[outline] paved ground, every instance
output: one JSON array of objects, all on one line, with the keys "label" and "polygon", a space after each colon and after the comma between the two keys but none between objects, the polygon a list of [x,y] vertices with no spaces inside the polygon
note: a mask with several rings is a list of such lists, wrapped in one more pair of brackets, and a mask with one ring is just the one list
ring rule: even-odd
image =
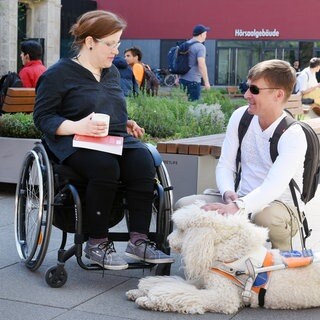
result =
[{"label": "paved ground", "polygon": [[[138,309],[135,304],[126,300],[125,291],[136,287],[139,278],[150,274],[150,270],[127,270],[114,272],[106,271],[103,278],[101,271],[86,271],[81,269],[73,258],[67,262],[66,267],[69,277],[67,282],[62,288],[56,289],[50,288],[46,283],[44,277],[46,269],[56,263],[56,254],[59,244],[60,234],[58,230],[54,230],[46,258],[42,266],[35,272],[30,272],[20,261],[15,247],[14,234],[14,194],[7,185],[0,185],[0,241],[1,245],[0,264],[0,319],[10,320],[108,320],[135,319],[139,320],[162,319],[170,320],[191,319],[203,319],[218,320],[231,319],[235,320],[266,319],[314,320],[319,319],[320,308],[300,311],[287,311],[256,309],[244,309],[234,315],[209,314],[193,316],[169,313],[152,312]],[[309,246],[314,249],[320,250],[320,217],[319,213],[320,197],[320,192],[314,201],[309,205],[309,221],[313,228],[313,234],[309,242]],[[181,275],[179,256],[173,266],[171,273]],[[116,246],[119,252],[124,250],[124,244],[120,243]],[[288,284],[288,295],[293,284]]]}]

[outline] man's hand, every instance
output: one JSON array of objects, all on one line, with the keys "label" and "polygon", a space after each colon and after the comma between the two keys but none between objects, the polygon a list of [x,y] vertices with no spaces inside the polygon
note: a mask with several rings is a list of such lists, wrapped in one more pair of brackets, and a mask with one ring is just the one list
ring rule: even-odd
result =
[{"label": "man's hand", "polygon": [[226,191],[223,196],[223,199],[226,204],[227,202],[227,204],[232,202],[236,200],[237,198],[238,200],[238,194],[236,192],[232,191]]},{"label": "man's hand", "polygon": [[227,204],[219,203],[209,203],[202,206],[201,209],[208,211],[214,210],[223,215],[230,214],[235,214],[239,209],[235,203],[232,202]]}]

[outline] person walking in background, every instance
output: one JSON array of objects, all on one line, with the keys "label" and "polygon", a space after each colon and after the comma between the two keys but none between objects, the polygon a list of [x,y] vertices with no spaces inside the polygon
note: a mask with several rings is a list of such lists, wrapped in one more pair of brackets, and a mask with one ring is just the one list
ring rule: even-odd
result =
[{"label": "person walking in background", "polygon": [[40,43],[36,41],[32,40],[28,40],[21,43],[21,52],[20,56],[22,61],[23,67],[19,73],[23,86],[27,88],[35,88],[39,78],[46,69],[41,60],[43,49]]},{"label": "person walking in background", "polygon": [[127,64],[131,66],[134,76],[138,84],[139,88],[140,89],[143,84],[145,70],[144,72],[144,66],[142,63],[142,52],[139,48],[135,47],[132,47],[125,50],[124,54]]},{"label": "person walking in background", "polygon": [[206,63],[206,49],[204,45],[207,36],[207,32],[210,28],[201,24],[194,26],[193,32],[193,36],[190,40],[186,41],[190,43],[198,42],[189,47],[189,62],[190,70],[185,74],[180,76],[179,82],[182,86],[187,92],[189,100],[192,101],[200,99],[201,91],[201,79],[202,79],[205,89],[210,89],[210,85]]},{"label": "person walking in background", "polygon": [[139,91],[138,84],[134,76],[133,72],[131,68],[127,63],[125,59],[119,56],[116,56],[113,62],[113,63],[117,68],[120,74],[120,82],[121,88],[125,96],[137,96]]}]

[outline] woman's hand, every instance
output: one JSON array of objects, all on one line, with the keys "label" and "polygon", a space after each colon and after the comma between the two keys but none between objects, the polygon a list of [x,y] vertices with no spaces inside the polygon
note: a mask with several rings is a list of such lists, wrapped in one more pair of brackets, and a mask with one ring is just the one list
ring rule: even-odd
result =
[{"label": "woman's hand", "polygon": [[82,132],[77,134],[99,137],[106,136],[107,130],[108,130],[107,125],[105,121],[97,120],[93,120],[92,116],[93,118],[94,113],[91,113],[90,115],[78,121],[79,131]]},{"label": "woman's hand", "polygon": [[142,128],[133,120],[128,120],[127,123],[127,132],[137,138],[141,138],[143,136],[145,132],[144,128]]},{"label": "woman's hand", "polygon": [[92,117],[94,113],[92,113],[87,116],[77,121],[65,120],[60,126],[57,130],[56,133],[58,135],[71,135],[75,134],[99,137],[105,136],[106,131],[107,127],[105,122],[103,121],[96,121],[92,120]]}]

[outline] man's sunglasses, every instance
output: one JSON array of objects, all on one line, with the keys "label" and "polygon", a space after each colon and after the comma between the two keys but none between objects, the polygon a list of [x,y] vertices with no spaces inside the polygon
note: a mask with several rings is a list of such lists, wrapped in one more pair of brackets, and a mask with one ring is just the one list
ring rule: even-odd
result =
[{"label": "man's sunglasses", "polygon": [[271,89],[269,90],[278,89],[280,88],[259,88],[258,86],[254,85],[248,85],[248,88],[250,92],[254,95],[258,95],[260,92],[260,90],[266,90]]}]

